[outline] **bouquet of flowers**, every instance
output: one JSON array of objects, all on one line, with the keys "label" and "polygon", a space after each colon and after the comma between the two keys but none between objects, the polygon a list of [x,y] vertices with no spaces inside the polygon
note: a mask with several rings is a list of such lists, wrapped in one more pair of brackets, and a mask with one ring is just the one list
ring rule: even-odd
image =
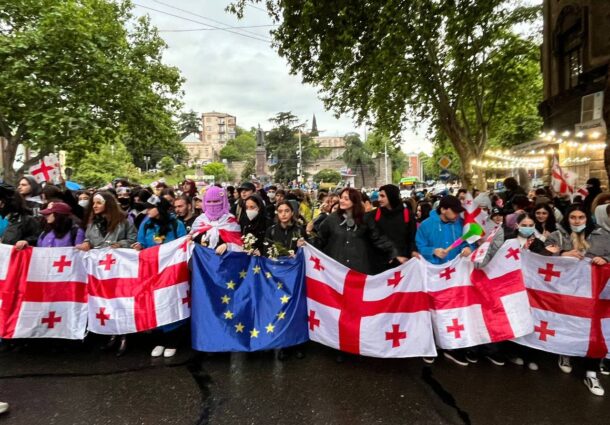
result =
[{"label": "bouquet of flowers", "polygon": [[244,252],[248,254],[248,255],[252,255],[256,249],[255,245],[258,240],[253,234],[249,233],[250,234],[244,235],[241,238],[243,242],[243,246]]},{"label": "bouquet of flowers", "polygon": [[162,244],[164,241],[166,237],[166,236],[156,234],[158,235],[154,235],[153,240],[156,244]]}]

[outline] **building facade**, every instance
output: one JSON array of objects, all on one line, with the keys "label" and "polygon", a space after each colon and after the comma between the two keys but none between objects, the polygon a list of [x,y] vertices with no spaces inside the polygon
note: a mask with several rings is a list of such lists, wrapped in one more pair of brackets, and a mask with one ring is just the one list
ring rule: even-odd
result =
[{"label": "building facade", "polygon": [[610,30],[610,1],[590,0],[544,0],[543,10],[544,24],[542,55],[542,67],[544,83],[544,100],[539,107],[540,113],[544,120],[544,129],[548,139],[551,135],[557,143],[555,147],[562,166],[578,175],[580,185],[589,177],[598,177],[607,188],[610,171],[610,154],[606,124],[610,118]]},{"label": "building facade", "polygon": [[212,146],[216,154],[222,149],[228,140],[234,139],[236,136],[236,117],[223,112],[207,112],[202,114],[202,122],[201,141],[204,143],[210,143]]},{"label": "building facade", "polygon": [[200,134],[196,133],[188,134],[181,142],[188,152],[188,158],[187,165],[191,166],[196,165],[200,165],[214,161],[214,149],[211,143],[206,143],[200,139]]}]

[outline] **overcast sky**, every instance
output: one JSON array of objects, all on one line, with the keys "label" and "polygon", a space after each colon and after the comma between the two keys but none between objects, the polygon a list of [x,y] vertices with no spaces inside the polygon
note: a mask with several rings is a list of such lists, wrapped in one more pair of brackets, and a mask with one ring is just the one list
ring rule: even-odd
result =
[{"label": "overcast sky", "polygon": [[[209,30],[209,25],[221,28],[272,25],[271,20],[263,10],[251,6],[247,7],[244,19],[240,20],[235,16],[224,11],[230,0],[133,0],[135,5],[134,12],[137,16],[149,14],[153,23],[169,46],[164,56],[165,63],[178,67],[186,80],[184,101],[186,110],[192,109],[198,112],[220,111],[236,115],[238,125],[247,128],[260,124],[265,130],[270,128],[269,118],[281,111],[290,111],[310,124],[314,112],[321,135],[333,136],[355,131],[363,135],[365,128],[356,126],[348,116],[337,120],[331,112],[325,111],[322,101],[318,98],[316,88],[302,83],[299,76],[290,75],[286,62],[271,48],[269,31],[272,27],[266,27],[231,30],[245,34],[241,35],[221,30]],[[409,132],[404,134],[404,151],[431,150],[429,144],[421,137]]]}]

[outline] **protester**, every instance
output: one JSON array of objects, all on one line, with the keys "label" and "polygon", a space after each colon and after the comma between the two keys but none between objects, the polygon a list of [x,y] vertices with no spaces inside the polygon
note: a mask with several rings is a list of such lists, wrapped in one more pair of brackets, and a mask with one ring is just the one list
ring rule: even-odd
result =
[{"label": "protester", "polygon": [[194,181],[190,179],[185,179],[180,185],[182,193],[182,194],[187,196],[192,199],[197,193],[197,187],[195,181]]},{"label": "protester", "polygon": [[[140,250],[170,242],[186,235],[186,231],[183,223],[176,218],[169,210],[170,206],[169,200],[153,195],[146,202],[147,217],[142,223],[138,232],[138,241],[131,246],[136,250]],[[187,320],[185,320],[159,327],[155,333],[155,346],[151,353],[151,357],[158,357],[162,356],[166,358],[172,357],[176,354],[179,341],[180,330]]]},{"label": "protester", "polygon": [[588,241],[590,245],[585,256],[592,259],[592,262],[597,265],[604,265],[610,262],[610,204],[598,205],[594,212],[595,219],[598,226],[590,235]]},{"label": "protester", "polygon": [[321,200],[319,208],[319,212],[317,216],[311,221],[307,225],[306,229],[307,233],[313,233],[311,232],[317,233],[323,221],[328,217],[330,213],[330,209],[331,205],[330,206],[329,200],[332,198],[326,194]]},{"label": "protester", "polygon": [[[389,184],[380,187],[378,192],[379,208],[365,214],[365,220],[370,227],[376,227],[380,233],[390,240],[393,244],[397,251],[399,256],[407,258],[414,256],[419,257],[415,245],[416,223],[410,210],[403,205],[400,196],[400,189],[396,185]],[[383,253],[374,251],[374,255],[379,259],[373,266],[375,274],[394,267],[398,266],[399,262],[391,262],[389,258],[384,258]]]},{"label": "protester", "polygon": [[547,204],[537,204],[534,209],[534,215],[535,227],[538,234],[538,238],[543,242],[549,237],[551,233],[555,232],[557,230],[557,226],[555,216],[553,211],[551,207]]},{"label": "protester", "polygon": [[151,192],[145,189],[138,190],[132,191],[131,197],[131,201],[132,209],[128,212],[128,217],[131,217],[130,222],[132,222],[136,229],[137,230],[140,226],[143,220],[147,217],[145,204],[148,199],[152,196]]},{"label": "protester", "polygon": [[269,244],[279,244],[288,252],[292,252],[296,253],[297,249],[303,244],[306,236],[304,229],[297,223],[294,207],[292,203],[288,201],[282,201],[277,206],[277,213],[275,223],[267,229],[265,236],[265,241]]},{"label": "protester", "polygon": [[492,231],[499,227],[502,227],[504,223],[504,216],[501,209],[496,207],[495,207],[491,209],[490,214],[490,220],[493,225],[492,225],[490,229],[486,230],[486,234],[488,230]]},{"label": "protester", "polygon": [[121,186],[116,189],[116,197],[119,204],[122,210],[133,220],[133,217],[130,217],[129,214],[131,207],[132,200],[131,197],[131,189],[126,186]]},{"label": "protester", "polygon": [[193,224],[198,215],[195,214],[193,210],[193,204],[190,198],[186,195],[179,195],[174,202],[174,210],[177,217],[184,225],[187,233],[191,232]]},{"label": "protester", "polygon": [[420,201],[417,206],[416,213],[417,227],[419,228],[420,224],[429,217],[430,213],[432,210],[432,205],[428,202],[424,201]]},{"label": "protester", "polygon": [[595,211],[592,207],[593,200],[602,192],[600,179],[593,177],[586,180],[586,186],[588,193],[585,198],[584,201],[585,210],[590,217]]},{"label": "protester", "polygon": [[[106,191],[99,191],[93,195],[92,203],[87,209],[84,222],[87,227],[85,234],[85,240],[80,244],[76,245],[76,248],[83,251],[89,251],[90,249],[111,248],[129,248],[137,241],[137,233],[134,225],[129,222],[120,208],[118,203],[112,195]],[[127,339],[125,335],[119,336],[112,336],[108,342],[102,349],[111,350],[119,339],[119,347],[116,353],[117,357],[124,355],[127,349]]]},{"label": "protester", "polygon": [[14,245],[16,249],[20,250],[28,246],[36,246],[37,240],[40,233],[40,228],[39,221],[31,215],[31,211],[27,208],[23,198],[16,190],[13,186],[4,183],[0,183],[0,214],[7,222],[3,225],[4,230],[0,239],[0,243]]},{"label": "protester", "polygon": [[254,194],[256,190],[256,188],[253,183],[246,181],[241,184],[237,189],[238,197],[235,202],[232,206],[230,211],[241,225],[246,218],[245,211],[245,200],[250,196]]},{"label": "protester", "polygon": [[[594,229],[592,221],[587,215],[584,205],[579,204],[569,206],[564,215],[564,219],[557,231],[553,232],[545,242],[547,250],[551,251],[554,255],[558,255],[570,257],[582,260],[587,252],[589,252],[591,245],[587,239]],[[599,367],[599,359],[585,358],[585,366],[586,372],[584,383],[592,394],[600,396],[604,395],[604,390],[597,376],[596,371]],[[558,366],[564,372],[569,374],[572,370],[572,366],[570,356],[559,355]]]},{"label": "protester", "polygon": [[525,190],[520,186],[516,179],[512,177],[508,177],[503,181],[503,185],[506,191],[502,193],[503,205],[504,210],[509,214],[515,212],[515,208],[513,204],[515,196],[522,196],[527,198]]},{"label": "protester", "polygon": [[377,229],[364,221],[364,209],[360,192],[352,188],[347,188],[342,190],[340,194],[339,209],[325,220],[320,227],[320,231],[312,239],[313,244],[326,254],[340,263],[356,271],[367,274],[372,274],[374,266],[370,261],[370,251],[374,247],[385,253],[389,259],[403,263],[408,259],[400,254],[389,239],[379,233]]},{"label": "protester", "polygon": [[191,232],[194,241],[215,250],[216,254],[221,255],[228,251],[242,251],[241,244],[242,246],[240,227],[236,219],[230,212],[226,190],[216,186],[212,186],[205,192],[204,203],[205,212],[198,216],[193,225]]},{"label": "protester", "polygon": [[516,221],[517,217],[524,213],[530,208],[531,202],[527,196],[523,195],[515,195],[512,199],[513,212],[505,217],[505,227],[510,230],[515,230],[517,226]]},{"label": "protester", "polygon": [[77,194],[78,204],[84,209],[86,209],[89,205],[91,197],[90,193],[87,191],[78,191]]},{"label": "protester", "polygon": [[45,220],[42,234],[38,237],[37,246],[46,248],[57,247],[69,247],[81,244],[85,238],[85,231],[73,221],[71,207],[63,202],[50,202],[45,210],[39,211]]},{"label": "protester", "polygon": [[36,215],[41,207],[43,202],[41,197],[42,189],[41,185],[39,184],[33,176],[24,176],[19,180],[17,189],[20,195],[24,198],[26,206],[32,210],[35,216]]},{"label": "protester", "polygon": [[264,253],[265,245],[265,236],[268,225],[268,220],[265,214],[265,207],[261,198],[260,198],[258,194],[249,196],[244,202],[246,218],[240,223],[242,237],[248,237],[248,234],[255,239],[254,243],[250,246],[253,255],[261,255]]}]

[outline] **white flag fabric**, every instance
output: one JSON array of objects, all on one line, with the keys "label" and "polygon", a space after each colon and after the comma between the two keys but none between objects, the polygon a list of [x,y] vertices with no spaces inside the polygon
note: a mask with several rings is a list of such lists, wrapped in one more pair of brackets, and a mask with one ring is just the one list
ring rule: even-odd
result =
[{"label": "white flag fabric", "polygon": [[85,333],[87,317],[87,276],[81,253],[73,248],[27,248],[19,252],[6,245],[0,245],[0,291],[1,295],[0,316],[0,337],[5,338],[51,338],[82,339]]},{"label": "white flag fabric", "polygon": [[523,254],[522,264],[531,305],[534,322],[534,332],[515,341],[521,344],[559,354],[574,356],[585,356],[599,358],[608,357],[608,347],[610,340],[610,266],[593,266],[589,260],[579,260],[568,257],[548,257],[528,252]]},{"label": "white flag fabric", "polygon": [[520,269],[520,252],[517,240],[508,240],[498,251],[486,267],[477,270],[469,259],[459,257],[443,265],[426,264],[426,288],[431,298],[432,318],[437,345],[442,348],[448,349],[463,348],[493,342],[497,342],[528,334],[533,331],[533,326],[527,294]]},{"label": "white flag fabric", "polygon": [[424,266],[422,260],[412,260],[396,268],[374,276],[367,275],[353,271],[335,261],[310,245],[305,245],[304,250],[306,265],[306,278],[309,332],[310,339],[331,347],[347,352],[375,357],[398,357],[437,356],[432,333],[428,298],[424,291]]},{"label": "white flag fabric", "polygon": [[149,330],[190,317],[191,301],[187,261],[188,251],[188,243],[186,237],[174,241],[140,251],[128,249],[114,249],[92,250],[87,253],[87,265],[89,277],[89,330],[100,334],[125,334]]}]

